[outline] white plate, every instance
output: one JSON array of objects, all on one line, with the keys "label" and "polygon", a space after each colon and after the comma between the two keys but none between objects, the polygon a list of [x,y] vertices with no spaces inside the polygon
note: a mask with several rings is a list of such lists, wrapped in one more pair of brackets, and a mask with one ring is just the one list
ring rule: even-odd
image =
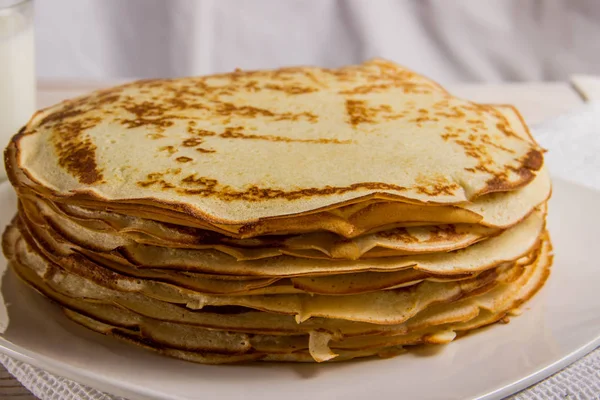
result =
[{"label": "white plate", "polygon": [[[204,366],[163,357],[89,331],[67,320],[55,306],[23,285],[9,271],[2,281],[2,293],[7,304],[10,320],[7,331],[0,339],[0,351],[28,363],[107,392],[131,398],[198,399],[226,398],[297,399],[365,398],[374,395],[378,398],[443,399],[479,398],[498,399],[524,388],[553,373],[600,344],[600,264],[595,255],[599,245],[598,240],[600,193],[556,179],[550,209],[549,222],[556,255],[553,271],[549,281],[540,293],[524,307],[524,314],[505,325],[496,325],[465,337],[447,346],[424,349],[389,359],[375,359],[326,365],[263,364],[224,366]],[[2,229],[15,212],[15,201],[10,186],[0,185],[0,224]]]}]

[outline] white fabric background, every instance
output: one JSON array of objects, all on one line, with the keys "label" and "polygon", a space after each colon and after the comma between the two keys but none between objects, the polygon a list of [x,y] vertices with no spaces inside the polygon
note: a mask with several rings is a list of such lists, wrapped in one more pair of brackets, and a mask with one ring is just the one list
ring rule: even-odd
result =
[{"label": "white fabric background", "polygon": [[600,74],[600,1],[594,0],[36,0],[37,73],[43,77],[83,77],[88,78],[177,76],[227,71],[237,67],[248,69],[296,64],[314,64],[332,66],[359,62],[370,57],[381,56],[397,61],[445,83],[451,81],[565,80],[572,73]]}]

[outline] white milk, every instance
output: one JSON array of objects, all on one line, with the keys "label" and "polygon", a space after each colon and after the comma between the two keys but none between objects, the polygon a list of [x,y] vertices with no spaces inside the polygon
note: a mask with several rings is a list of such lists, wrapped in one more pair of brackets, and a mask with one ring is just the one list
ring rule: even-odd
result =
[{"label": "white milk", "polygon": [[[34,55],[34,33],[31,19],[17,13],[4,13],[0,7],[0,151],[4,149],[9,140],[29,119],[35,110],[35,78]],[[6,175],[3,161],[0,168],[0,180],[6,179]]]}]

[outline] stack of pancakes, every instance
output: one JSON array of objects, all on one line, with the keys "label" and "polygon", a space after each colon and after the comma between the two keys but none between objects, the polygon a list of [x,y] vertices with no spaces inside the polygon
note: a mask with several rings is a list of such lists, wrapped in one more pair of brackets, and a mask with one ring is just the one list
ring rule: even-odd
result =
[{"label": "stack of pancakes", "polygon": [[224,363],[251,360],[284,361],[336,361],[373,355],[392,356],[412,345],[449,342],[471,330],[505,319],[540,288],[549,274],[551,247],[545,227],[546,203],[552,189],[541,151],[514,107],[477,104],[455,98],[434,82],[385,60],[373,60],[360,65],[334,69],[301,67],[169,80],[141,81],[94,93],[42,110],[13,138],[5,153],[6,166],[19,198],[19,212],[3,236],[3,249],[21,280],[60,305],[68,317],[89,328],[178,358],[205,363]]}]

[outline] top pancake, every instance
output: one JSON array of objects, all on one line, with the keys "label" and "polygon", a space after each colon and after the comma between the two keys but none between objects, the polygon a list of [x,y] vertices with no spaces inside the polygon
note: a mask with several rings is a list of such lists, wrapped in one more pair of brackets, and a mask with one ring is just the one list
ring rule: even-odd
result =
[{"label": "top pancake", "polygon": [[17,167],[33,182],[59,196],[83,198],[101,202],[145,204],[181,211],[215,224],[244,224],[267,218],[304,214],[376,198],[420,204],[460,204],[490,192],[509,191],[528,185],[544,162],[541,150],[529,138],[527,129],[515,110],[508,113],[488,105],[480,105],[455,98],[432,81],[384,60],[373,60],[360,65],[331,70],[308,67],[250,72],[237,71],[229,74],[171,80],[140,81],[67,101],[39,112],[13,140]]}]

